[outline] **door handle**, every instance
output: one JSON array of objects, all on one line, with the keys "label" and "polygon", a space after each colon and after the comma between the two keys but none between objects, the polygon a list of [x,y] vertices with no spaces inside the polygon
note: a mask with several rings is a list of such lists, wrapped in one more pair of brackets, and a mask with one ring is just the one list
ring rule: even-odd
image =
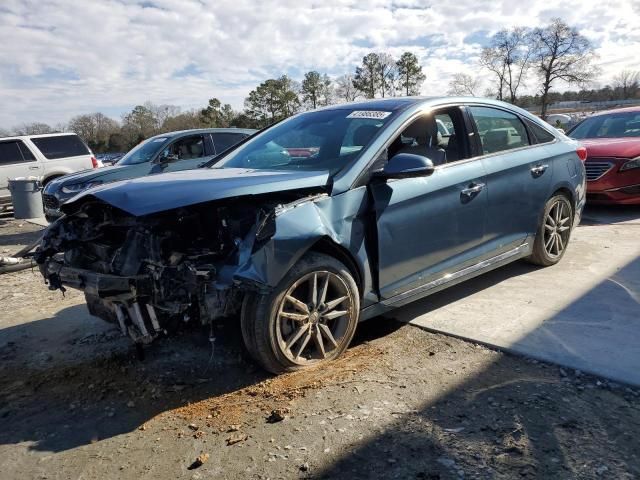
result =
[{"label": "door handle", "polygon": [[39,170],[40,167],[36,166],[30,166],[29,169],[32,170]]},{"label": "door handle", "polygon": [[546,171],[549,166],[548,164],[542,164],[531,168],[531,173],[536,177],[540,176]]},{"label": "door handle", "polygon": [[467,196],[470,197],[478,193],[485,187],[485,183],[473,183],[472,185],[467,188],[466,188],[461,191],[462,194]]}]

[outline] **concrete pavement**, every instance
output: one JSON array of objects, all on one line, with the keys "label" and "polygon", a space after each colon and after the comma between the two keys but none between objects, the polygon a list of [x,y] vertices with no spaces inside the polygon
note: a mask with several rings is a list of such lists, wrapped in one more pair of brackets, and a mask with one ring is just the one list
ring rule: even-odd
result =
[{"label": "concrete pavement", "polygon": [[603,376],[618,381],[640,386],[640,207],[592,208],[585,212],[582,225],[574,230],[569,247],[562,261],[554,267],[540,268],[518,262],[421,300],[390,314],[397,319],[433,331],[467,339],[509,351]]}]

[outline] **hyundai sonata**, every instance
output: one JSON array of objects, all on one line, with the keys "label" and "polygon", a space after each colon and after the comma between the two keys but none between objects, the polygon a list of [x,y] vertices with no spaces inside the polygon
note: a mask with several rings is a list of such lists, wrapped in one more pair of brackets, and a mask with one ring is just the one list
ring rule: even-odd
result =
[{"label": "hyundai sonata", "polygon": [[561,260],[585,202],[585,149],[522,109],[501,102],[469,98],[396,98],[334,106],[299,114],[274,125],[224,153],[210,168],[161,174],[90,188],[62,206],[65,216],[49,227],[35,257],[51,289],[77,288],[83,290],[91,313],[117,325],[137,343],[146,343],[187,323],[211,324],[224,315],[239,318],[247,350],[266,369],[279,374],[335,358],[346,349],[359,322],[524,257],[545,267]]}]

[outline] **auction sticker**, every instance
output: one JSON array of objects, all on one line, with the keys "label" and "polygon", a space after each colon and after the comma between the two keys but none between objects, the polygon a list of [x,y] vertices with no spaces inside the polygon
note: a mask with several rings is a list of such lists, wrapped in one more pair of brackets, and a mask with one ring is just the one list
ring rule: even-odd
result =
[{"label": "auction sticker", "polygon": [[353,111],[345,118],[351,118],[374,119],[383,119],[389,116],[393,112],[383,111]]}]

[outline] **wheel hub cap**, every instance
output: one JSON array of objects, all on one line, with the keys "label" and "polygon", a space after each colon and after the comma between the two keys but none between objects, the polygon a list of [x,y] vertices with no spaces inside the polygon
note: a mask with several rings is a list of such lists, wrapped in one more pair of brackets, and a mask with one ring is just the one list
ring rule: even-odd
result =
[{"label": "wheel hub cap", "polygon": [[332,272],[320,271],[306,274],[289,287],[279,305],[276,321],[276,335],[281,352],[292,362],[302,365],[324,359],[340,346],[345,336],[354,311],[354,301],[351,290],[340,276]]}]

